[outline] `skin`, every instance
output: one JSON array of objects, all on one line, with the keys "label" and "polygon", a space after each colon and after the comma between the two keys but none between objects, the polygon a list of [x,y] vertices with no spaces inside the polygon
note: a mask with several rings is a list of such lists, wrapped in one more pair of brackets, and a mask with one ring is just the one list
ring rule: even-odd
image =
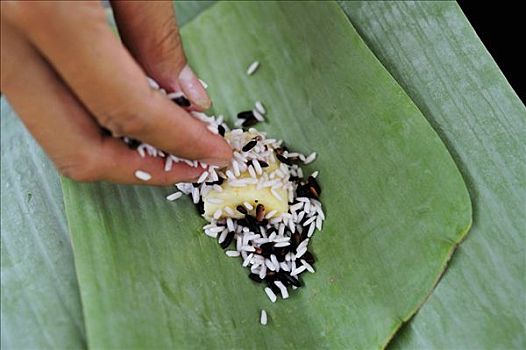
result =
[{"label": "skin", "polygon": [[[209,132],[206,126],[160,93],[149,87],[146,76],[153,77],[167,92],[182,91],[192,103],[191,110],[204,110],[210,107],[211,101],[186,61],[171,2],[127,2],[113,1],[112,5],[122,42],[117,38],[108,25],[102,5],[98,1],[76,2],[21,2],[1,1],[1,89],[28,129],[43,148],[63,175],[78,181],[106,181],[128,184],[166,185],[196,179],[204,169],[190,167],[185,164],[175,164],[170,172],[163,171],[164,161],[159,158],[141,158],[136,151],[128,148],[120,139],[105,135],[101,127],[110,130],[114,136],[129,136],[181,157],[222,166],[228,164],[232,156],[231,148],[222,138]],[[139,169],[148,172],[153,178],[146,183],[136,178],[134,172]]]}]

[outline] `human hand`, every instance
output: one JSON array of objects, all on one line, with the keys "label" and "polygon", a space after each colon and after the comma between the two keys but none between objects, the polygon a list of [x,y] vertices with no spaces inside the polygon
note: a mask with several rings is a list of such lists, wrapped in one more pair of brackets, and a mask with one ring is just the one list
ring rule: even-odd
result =
[{"label": "human hand", "polygon": [[125,2],[113,1],[112,5],[123,45],[109,27],[101,2],[1,2],[1,62],[2,68],[1,89],[28,129],[50,157],[62,174],[79,181],[93,181],[102,180],[127,184],[145,183],[134,176],[135,171],[140,169],[153,175],[148,184],[163,185],[195,179],[204,170],[181,163],[174,164],[170,172],[163,171],[163,159],[150,157],[142,158],[119,139],[104,134],[101,127],[108,129],[115,135],[135,138],[183,158],[200,160],[212,165],[227,165],[232,156],[230,146],[220,137],[209,132],[204,124],[191,116],[161,93],[150,88],[145,75],[152,77],[168,92],[182,91],[192,103],[191,109],[202,110],[210,107],[211,102],[206,92],[186,62],[171,2]]}]

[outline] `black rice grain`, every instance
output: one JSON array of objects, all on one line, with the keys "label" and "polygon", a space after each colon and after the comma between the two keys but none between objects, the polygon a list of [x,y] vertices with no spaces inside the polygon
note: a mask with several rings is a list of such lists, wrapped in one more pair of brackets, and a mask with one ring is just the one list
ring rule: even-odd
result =
[{"label": "black rice grain", "polygon": [[287,158],[282,155],[283,154],[276,153],[276,156],[279,161],[287,165],[292,165],[292,162]]},{"label": "black rice grain", "polygon": [[190,106],[191,105],[190,101],[184,96],[183,95],[176,97],[172,98],[172,101],[181,107],[185,108]]},{"label": "black rice grain", "polygon": [[240,212],[241,213],[246,215],[247,214],[247,210],[244,206],[240,205],[239,204],[236,208],[236,210]]},{"label": "black rice grain", "polygon": [[225,238],[225,239],[220,245],[222,249],[226,249],[232,242],[234,238],[236,232],[230,231]]},{"label": "black rice grain", "polygon": [[101,128],[101,135],[104,136],[111,136],[113,135],[111,131],[109,129],[102,127]]},{"label": "black rice grain", "polygon": [[226,129],[225,131],[225,129],[222,125],[218,125],[218,133],[222,136],[224,137]]},{"label": "black rice grain", "polygon": [[303,259],[308,263],[311,265],[313,265],[315,263],[315,259],[313,255],[308,251],[303,255]]},{"label": "black rice grain", "polygon": [[274,251],[274,246],[273,248],[274,243],[270,242],[268,242],[263,244],[258,248],[256,248],[256,253],[263,256],[264,257],[269,258],[272,253],[273,255]]},{"label": "black rice grain", "polygon": [[131,149],[137,149],[138,147],[141,143],[141,141],[131,138],[129,138],[127,144],[127,146]]},{"label": "black rice grain", "polygon": [[209,186],[218,185],[222,185],[222,184],[224,181],[225,180],[221,177],[219,177],[217,181],[210,182],[206,182],[207,185]]},{"label": "black rice grain", "polygon": [[277,278],[275,277],[273,277],[269,279],[266,278],[265,280],[267,285],[274,293],[274,294],[279,295],[280,293],[280,288],[275,285],[274,280],[275,282]]},{"label": "black rice grain", "polygon": [[291,237],[290,244],[291,242],[290,248],[294,250],[295,249],[296,249],[299,244],[300,244],[302,240],[301,233],[297,231],[291,235]]},{"label": "black rice grain", "polygon": [[242,123],[242,127],[250,127],[258,123],[257,119],[253,118],[249,119],[247,119]]},{"label": "black rice grain", "polygon": [[298,279],[290,275],[289,273],[284,272],[279,274],[279,276],[283,279],[283,283],[288,285],[292,285],[297,287],[301,287],[302,285],[301,281]]},{"label": "black rice grain", "polygon": [[204,213],[204,203],[201,199],[196,205],[195,203],[195,206],[200,215],[203,215]]},{"label": "black rice grain", "polygon": [[318,198],[321,194],[321,188],[315,178],[311,176],[309,176],[307,180],[307,184],[309,185],[309,191],[313,194]]},{"label": "black rice grain", "polygon": [[237,118],[242,119],[255,119],[255,117],[252,111],[251,110],[249,111],[243,111],[238,113]]},{"label": "black rice grain", "polygon": [[249,151],[256,146],[257,142],[256,140],[252,140],[243,146],[242,150],[243,152],[247,152]]},{"label": "black rice grain", "polygon": [[274,247],[274,253],[278,261],[281,262],[285,261],[285,257],[288,252],[289,254],[290,248],[289,250],[290,246],[287,246],[283,247]]},{"label": "black rice grain", "polygon": [[250,273],[248,276],[250,279],[258,283],[260,283],[264,280],[260,278],[258,274]]}]

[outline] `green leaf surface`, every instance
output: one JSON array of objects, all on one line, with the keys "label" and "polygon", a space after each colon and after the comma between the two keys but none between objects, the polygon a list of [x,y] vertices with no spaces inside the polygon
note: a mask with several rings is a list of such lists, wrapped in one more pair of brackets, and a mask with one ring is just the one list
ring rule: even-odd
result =
[{"label": "green leaf surface", "polygon": [[216,1],[206,1],[200,0],[202,1],[174,1],[175,11],[179,27],[183,26],[209,7],[213,5]]},{"label": "green leaf surface", "polygon": [[526,218],[526,110],[475,33],[455,2],[341,2],[342,6],[369,46],[409,94],[444,140],[466,179],[474,205],[474,223],[467,240],[461,245],[444,277],[430,298],[393,344],[393,348],[430,349],[524,349],[526,345]]},{"label": "green leaf surface", "polygon": [[[261,127],[273,136],[285,139],[293,147],[305,152],[317,150],[320,158],[310,169],[319,169],[327,218],[323,232],[314,237],[313,248],[318,258],[317,273],[306,277],[306,287],[287,300],[272,305],[260,287],[252,283],[237,259],[227,258],[214,240],[205,236],[200,229],[203,224],[187,198],[171,204],[163,199],[172,189],[63,182],[66,211],[70,225],[84,309],[89,345],[95,348],[254,348],[373,348],[385,345],[402,321],[408,319],[425,299],[443,270],[453,250],[471,225],[471,207],[467,191],[454,162],[436,134],[416,107],[369,50],[335,3],[300,2],[224,2],[210,8],[183,29],[183,38],[189,58],[194,68],[209,85],[216,112],[231,116],[261,100],[267,105],[269,122]],[[262,63],[253,77],[244,75],[245,68],[255,59]],[[263,307],[270,315],[269,326],[258,325],[259,312]]]},{"label": "green leaf surface", "polygon": [[2,97],[1,106],[1,278],[1,349],[69,349],[85,347],[84,324],[73,259],[62,198],[62,192],[58,176],[52,165],[12,111],[6,100]]}]

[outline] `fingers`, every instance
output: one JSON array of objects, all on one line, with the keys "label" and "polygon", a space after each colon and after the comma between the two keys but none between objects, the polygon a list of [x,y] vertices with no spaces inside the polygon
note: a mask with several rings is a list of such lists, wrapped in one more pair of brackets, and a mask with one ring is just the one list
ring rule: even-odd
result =
[{"label": "fingers", "polygon": [[[187,182],[194,182],[204,170],[203,168],[194,168],[189,166],[184,163],[174,163],[169,171],[164,171],[164,160],[157,157],[149,157],[141,158],[136,151],[129,149],[123,142],[117,139],[106,137],[102,142],[99,154],[101,158],[98,170],[100,174],[100,178],[107,181],[124,184],[171,185],[182,181]],[[149,180],[141,180],[136,175],[137,170],[152,176]]]},{"label": "fingers", "polygon": [[[163,161],[159,158],[141,158],[136,151],[130,150],[121,140],[102,136],[98,125],[71,93],[45,61],[16,30],[6,22],[1,21],[2,39],[1,61],[3,72],[8,78],[2,80],[2,90],[21,118],[26,126],[63,174],[76,180],[83,181],[105,180],[129,184],[140,184],[167,185],[182,181],[190,181],[196,178],[203,169],[192,168],[184,164],[176,164],[169,173],[163,170]],[[134,172],[139,169],[148,172],[152,178],[147,182],[138,179]],[[18,69],[19,65],[24,66],[23,70]],[[16,80],[9,77],[14,76],[16,72]]]},{"label": "fingers", "polygon": [[196,76],[187,64],[177,25],[172,3],[168,1],[112,1],[112,6],[122,40],[135,58],[144,68],[149,76],[153,78],[164,88],[168,91],[183,91],[193,105],[202,110],[208,109],[211,105],[210,98]]},{"label": "fingers", "polygon": [[107,128],[117,135],[126,135],[143,141],[184,158],[204,160],[217,165],[227,165],[231,158],[231,149],[222,137],[211,134],[203,123],[190,116],[182,109],[161,94],[151,90],[141,69],[107,26],[104,12],[98,2],[72,2],[30,3],[19,2],[12,4],[9,11],[3,10],[13,22],[46,57],[77,96],[101,125]]}]

